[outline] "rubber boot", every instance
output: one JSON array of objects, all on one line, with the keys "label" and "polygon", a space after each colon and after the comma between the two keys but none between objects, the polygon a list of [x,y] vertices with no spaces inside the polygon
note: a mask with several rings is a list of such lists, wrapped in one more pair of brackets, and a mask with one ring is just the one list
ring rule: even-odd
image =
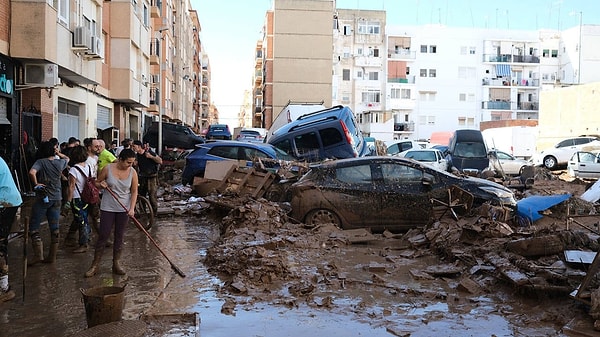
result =
[{"label": "rubber boot", "polygon": [[39,233],[34,233],[31,235],[31,239],[33,250],[33,256],[28,262],[28,266],[32,266],[43,261],[44,260],[43,251],[43,243],[40,236],[39,237]]},{"label": "rubber boot", "polygon": [[102,256],[103,251],[101,250],[96,249],[95,251],[94,258],[92,264],[88,270],[84,275],[86,278],[94,276],[97,273]]},{"label": "rubber boot", "polygon": [[125,272],[120,265],[121,251],[116,251],[118,252],[114,252],[113,257],[113,273],[119,275],[123,275],[127,274]]},{"label": "rubber boot", "polygon": [[74,232],[69,231],[65,240],[65,241],[64,245],[67,247],[73,247],[77,246],[77,233],[76,231]]},{"label": "rubber boot", "polygon": [[53,263],[55,262],[59,244],[59,231],[57,230],[58,231],[53,231],[51,234],[51,242],[48,255],[43,261],[45,263]]}]

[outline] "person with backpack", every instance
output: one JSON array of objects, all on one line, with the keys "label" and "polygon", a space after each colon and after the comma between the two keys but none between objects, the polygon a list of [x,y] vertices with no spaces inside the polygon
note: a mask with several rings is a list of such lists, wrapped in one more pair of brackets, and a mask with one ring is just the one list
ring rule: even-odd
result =
[{"label": "person with backpack", "polygon": [[87,201],[82,198],[83,192],[86,186],[86,182],[89,178],[93,178],[93,173],[90,165],[86,163],[88,156],[88,152],[84,146],[78,145],[71,150],[71,160],[75,163],[69,170],[69,185],[67,203],[71,208],[73,216],[73,221],[69,233],[79,230],[79,247],[72,251],[75,253],[83,253],[87,251],[91,232],[88,220],[88,213],[89,205]]},{"label": "person with backpack", "polygon": [[133,143],[132,148],[136,155],[136,159],[140,185],[139,188],[139,195],[144,196],[147,194],[154,214],[157,214],[158,208],[157,192],[158,188],[158,175],[159,167],[162,163],[162,158],[149,148],[144,147],[141,141],[135,140]]},{"label": "person with backpack", "polygon": [[[58,150],[51,142],[46,141],[41,143],[38,151],[40,159],[36,160],[29,171],[29,176],[36,192],[36,197],[31,209],[31,217],[29,227],[34,256],[27,264],[32,265],[42,262],[54,264],[59,243],[59,222],[62,198],[61,177],[62,172],[67,166],[69,158]],[[40,232],[41,221],[44,216],[47,218],[51,234],[51,243],[48,256],[44,259],[43,252],[44,254],[43,244]]]}]

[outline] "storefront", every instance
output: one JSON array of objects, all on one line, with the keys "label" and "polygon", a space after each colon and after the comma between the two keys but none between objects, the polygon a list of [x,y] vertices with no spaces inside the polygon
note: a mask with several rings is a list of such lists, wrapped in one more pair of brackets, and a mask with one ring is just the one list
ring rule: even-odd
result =
[{"label": "storefront", "polygon": [[19,133],[20,125],[19,120],[17,92],[16,87],[15,70],[16,64],[7,56],[0,54],[0,155],[7,163],[12,170],[18,168],[19,161],[19,148],[20,140]]}]

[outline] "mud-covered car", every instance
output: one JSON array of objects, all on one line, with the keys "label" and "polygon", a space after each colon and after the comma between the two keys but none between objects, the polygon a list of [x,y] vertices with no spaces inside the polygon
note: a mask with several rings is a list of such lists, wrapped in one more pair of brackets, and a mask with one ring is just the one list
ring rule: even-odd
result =
[{"label": "mud-covered car", "polygon": [[449,191],[457,187],[468,194],[472,195],[472,206],[476,207],[484,203],[516,209],[516,202],[513,192],[501,185],[491,181],[472,177],[459,177],[418,162],[404,158],[383,156],[354,158],[332,161],[313,166],[300,180],[291,186],[291,217],[313,226],[326,223],[332,223],[344,229],[361,228],[365,227],[376,231],[385,230],[402,231],[430,223],[433,213],[435,204],[432,200],[449,201]]}]

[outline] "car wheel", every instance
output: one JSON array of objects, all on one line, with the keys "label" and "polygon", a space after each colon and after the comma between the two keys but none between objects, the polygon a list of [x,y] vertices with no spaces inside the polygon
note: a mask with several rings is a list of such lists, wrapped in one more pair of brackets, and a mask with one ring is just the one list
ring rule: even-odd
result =
[{"label": "car wheel", "polygon": [[557,166],[557,160],[555,157],[551,156],[548,156],[543,159],[543,166],[550,170],[554,170]]},{"label": "car wheel", "polygon": [[329,210],[325,209],[316,209],[318,210],[313,210],[309,212],[305,218],[305,223],[310,226],[317,226],[321,225],[332,224],[336,226],[341,228],[341,222],[338,216],[333,212]]}]

